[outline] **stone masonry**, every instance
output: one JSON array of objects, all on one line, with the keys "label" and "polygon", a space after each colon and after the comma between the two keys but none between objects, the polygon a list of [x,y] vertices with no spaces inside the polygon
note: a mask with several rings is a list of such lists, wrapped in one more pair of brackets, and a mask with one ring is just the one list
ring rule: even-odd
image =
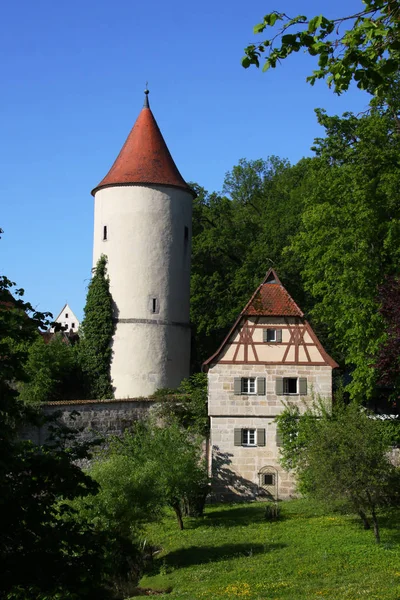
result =
[{"label": "stone masonry", "polygon": [[[212,470],[217,481],[214,487],[216,499],[271,497],[281,499],[295,495],[295,484],[291,475],[283,470],[279,463],[279,443],[277,439],[275,417],[283,411],[285,404],[297,405],[302,413],[317,397],[331,400],[331,366],[297,365],[256,365],[214,364],[209,371],[209,412],[211,423]],[[234,377],[266,377],[266,395],[234,395]],[[275,381],[277,377],[307,377],[307,394],[277,395],[275,391]],[[265,429],[265,446],[238,446],[234,444],[234,429]],[[260,473],[263,469],[274,474],[274,485],[270,489],[260,487]]]}]

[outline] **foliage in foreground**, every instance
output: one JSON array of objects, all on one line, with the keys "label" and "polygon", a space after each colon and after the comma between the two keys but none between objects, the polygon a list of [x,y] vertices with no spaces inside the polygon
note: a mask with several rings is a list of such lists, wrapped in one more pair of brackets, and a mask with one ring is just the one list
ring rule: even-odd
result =
[{"label": "foliage in foreground", "polygon": [[400,505],[400,472],[391,462],[388,455],[390,448],[387,437],[383,433],[383,424],[374,418],[355,402],[346,405],[337,398],[332,413],[320,401],[301,415],[298,407],[287,407],[282,415],[277,418],[279,433],[282,441],[281,450],[281,463],[286,468],[291,468],[297,476],[299,490],[307,496],[316,498],[332,505],[336,502],[344,502],[349,510],[360,516],[366,529],[370,529],[370,519],[373,523],[375,538],[379,544],[380,538],[378,512],[387,507]]},{"label": "foliage in foreground", "polygon": [[80,503],[81,509],[85,511],[94,522],[101,523],[103,527],[109,527],[132,539],[138,539],[144,522],[158,517],[165,506],[171,507],[175,512],[180,529],[183,529],[183,515],[186,506],[201,501],[203,507],[208,486],[206,466],[201,456],[201,439],[183,429],[175,422],[170,422],[167,427],[160,427],[150,421],[139,421],[132,432],[125,432],[122,438],[115,438],[101,459],[93,467],[91,473],[100,486],[100,494],[88,502]]},{"label": "foliage in foreground", "polygon": [[80,329],[81,340],[79,346],[79,352],[82,368],[88,379],[87,398],[104,399],[113,398],[113,389],[111,384],[110,365],[112,352],[111,347],[112,336],[114,331],[113,316],[113,304],[107,272],[107,258],[103,254],[99,259],[95,268],[94,274],[89,284],[83,320]]},{"label": "foliage in foreground", "polygon": [[397,600],[400,595],[400,579],[398,566],[400,559],[400,535],[396,524],[400,518],[399,511],[382,514],[382,545],[371,544],[370,532],[364,530],[352,516],[341,512],[326,512],[326,507],[305,499],[280,502],[281,519],[273,522],[264,520],[265,504],[261,503],[207,506],[204,518],[188,520],[184,536],[176,535],[174,518],[172,514],[161,523],[148,525],[146,537],[161,546],[163,550],[155,559],[153,569],[139,582],[143,587],[157,589],[173,589],[166,597],[172,600],[237,600],[242,597],[251,600],[309,600],[314,597],[329,600],[352,600],[364,598],[371,600]]},{"label": "foliage in foreground", "polygon": [[263,71],[274,68],[291,54],[302,50],[314,57],[318,57],[318,68],[306,80],[313,85],[319,79],[325,79],[338,95],[347,90],[353,80],[357,82],[357,86],[373,94],[384,96],[391,88],[393,75],[400,70],[400,29],[399,22],[400,6],[398,0],[363,0],[359,10],[354,13],[330,20],[321,14],[311,18],[301,15],[292,18],[276,10],[264,16],[263,22],[254,27],[254,33],[259,34],[269,27],[274,27],[277,22],[282,23],[282,27],[269,38],[246,48],[242,64],[246,69],[251,65],[259,66],[261,55],[266,54]]},{"label": "foliage in foreground", "polygon": [[[19,399],[15,382],[23,380],[29,344],[36,339],[38,327],[43,328],[48,324],[45,320],[47,315],[33,311],[31,305],[23,300],[23,290],[14,290],[12,282],[5,277],[0,277],[0,531],[0,597],[9,600],[99,600],[114,597],[117,580],[125,580],[134,572],[130,560],[136,561],[136,548],[123,540],[116,531],[111,532],[98,528],[73,510],[71,502],[79,498],[93,497],[98,489],[97,483],[80,469],[76,462],[90,458],[89,445],[76,442],[76,432],[70,427],[57,423],[57,416],[42,418]],[[42,435],[47,435],[46,441],[38,445],[18,439],[19,428],[26,426],[41,426]]]}]

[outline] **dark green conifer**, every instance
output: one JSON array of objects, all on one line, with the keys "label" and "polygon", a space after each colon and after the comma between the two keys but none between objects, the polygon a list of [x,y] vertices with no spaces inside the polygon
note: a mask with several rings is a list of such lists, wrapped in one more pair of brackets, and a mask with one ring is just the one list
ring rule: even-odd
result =
[{"label": "dark green conifer", "polygon": [[110,374],[111,348],[112,335],[114,331],[112,297],[110,291],[109,279],[107,275],[107,257],[103,254],[98,260],[93,277],[89,285],[84,313],[84,317],[80,331],[82,335],[80,346],[80,353],[83,369],[87,375],[88,394],[89,398],[104,399],[114,397]]}]

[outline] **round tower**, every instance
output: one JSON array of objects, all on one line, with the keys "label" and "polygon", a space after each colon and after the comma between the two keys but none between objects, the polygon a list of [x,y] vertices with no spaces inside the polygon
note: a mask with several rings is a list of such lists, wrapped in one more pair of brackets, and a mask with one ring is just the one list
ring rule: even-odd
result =
[{"label": "round tower", "polygon": [[103,253],[108,257],[108,271],[114,306],[115,331],[112,346],[111,376],[116,398],[147,396],[162,387],[175,388],[189,374],[190,344],[189,308],[192,205],[194,193],[181,176],[171,156],[150,108],[146,89],[144,106],[122,149],[107,175],[92,192],[95,199],[93,265]]}]

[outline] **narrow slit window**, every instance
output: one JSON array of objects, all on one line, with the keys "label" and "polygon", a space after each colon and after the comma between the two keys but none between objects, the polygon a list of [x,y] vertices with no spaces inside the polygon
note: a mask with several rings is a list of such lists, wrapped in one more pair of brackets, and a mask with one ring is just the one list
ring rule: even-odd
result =
[{"label": "narrow slit window", "polygon": [[107,226],[103,226],[103,241],[107,240]]},{"label": "narrow slit window", "polygon": [[187,242],[189,238],[189,230],[187,226],[185,226],[184,229],[184,241]]},{"label": "narrow slit window", "polygon": [[65,318],[68,319],[68,315],[69,317],[68,313],[65,313]]},{"label": "narrow slit window", "polygon": [[158,299],[154,298],[152,300],[152,312],[155,313],[157,312],[157,300]]}]

